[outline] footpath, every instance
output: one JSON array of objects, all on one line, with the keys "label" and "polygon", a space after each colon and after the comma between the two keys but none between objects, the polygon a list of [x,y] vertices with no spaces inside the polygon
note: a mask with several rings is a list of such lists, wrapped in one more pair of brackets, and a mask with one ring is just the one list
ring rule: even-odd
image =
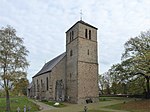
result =
[{"label": "footpath", "polygon": [[[40,107],[40,111],[37,112],[81,112],[81,110],[83,110],[84,105],[73,104],[69,104],[67,107],[61,108],[57,108],[43,103],[36,100],[30,100],[37,105],[41,106]],[[92,109],[104,111],[111,112],[129,112],[131,111],[120,110],[110,109],[105,106],[107,106],[116,104],[121,103],[122,103],[122,101],[114,100],[113,101],[109,101],[97,103],[87,104],[88,109]]]},{"label": "footpath", "polygon": [[40,111],[37,112],[43,112],[49,110],[56,109],[58,109],[54,107],[46,104],[38,101],[39,100],[31,100],[32,102],[39,106],[40,106]]}]

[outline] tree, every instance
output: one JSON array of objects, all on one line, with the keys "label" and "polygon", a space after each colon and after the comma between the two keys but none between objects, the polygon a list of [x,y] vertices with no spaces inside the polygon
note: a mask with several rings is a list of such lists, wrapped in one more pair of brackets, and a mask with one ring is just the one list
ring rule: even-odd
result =
[{"label": "tree", "polygon": [[29,84],[29,82],[27,78],[22,78],[19,80],[15,81],[13,85],[14,85],[13,90],[14,94],[19,95],[17,96],[23,95],[27,95],[27,91],[26,91]]},{"label": "tree", "polygon": [[99,85],[101,93],[102,94],[111,94],[110,85],[111,87],[111,82],[109,74],[109,72],[106,72],[100,75],[99,76]]},{"label": "tree", "polygon": [[124,48],[125,46],[125,51],[122,56],[122,60],[130,60],[130,64],[134,65],[133,66],[132,73],[129,74],[131,75],[135,78],[139,78],[141,77],[145,78],[146,82],[146,97],[149,98],[150,98],[150,31],[146,31],[148,32],[143,32],[138,36],[134,38],[132,38],[128,41],[125,43]]},{"label": "tree", "polygon": [[99,75],[98,79],[99,81],[99,86],[101,94],[104,94],[104,89],[105,79],[103,75]]},{"label": "tree", "polygon": [[136,79],[129,82],[128,83],[128,94],[137,95],[141,95],[146,92],[145,89],[146,91],[145,87],[145,83],[144,85],[145,81],[143,77],[138,77],[140,78],[136,78]]},{"label": "tree", "polygon": [[145,85],[143,83],[143,77],[137,77],[135,74],[134,65],[135,67],[134,63],[131,63],[131,59],[128,59],[123,61],[119,64],[116,64],[112,66],[109,70],[110,75],[112,82],[111,89],[114,94],[139,94],[143,93],[145,89]]},{"label": "tree", "polygon": [[115,94],[126,94],[127,92],[126,88],[129,77],[128,73],[129,71],[130,66],[129,66],[127,62],[123,62],[120,64],[116,64],[112,66],[109,70],[110,76],[112,82],[111,89],[114,95]]},{"label": "tree", "polygon": [[118,86],[120,80],[119,77],[119,73],[117,69],[116,68],[120,65],[118,64],[112,66],[110,66],[112,67],[108,70],[110,74],[110,78],[112,82],[111,87],[112,92],[113,94],[117,94]]},{"label": "tree", "polygon": [[104,93],[107,94],[111,94],[111,89],[110,89],[112,81],[111,83],[111,80],[109,71],[104,73],[103,72],[104,80],[104,89],[105,87]]},{"label": "tree", "polygon": [[26,57],[28,53],[28,51],[24,45],[23,44],[23,39],[17,36],[16,34],[16,30],[13,28],[9,26],[5,27],[7,28],[2,28],[0,31],[0,85],[4,88],[6,95],[6,111],[9,112],[10,112],[10,105],[9,92],[13,86],[14,82],[26,77],[26,73],[25,71],[28,65],[29,65],[27,61]]}]

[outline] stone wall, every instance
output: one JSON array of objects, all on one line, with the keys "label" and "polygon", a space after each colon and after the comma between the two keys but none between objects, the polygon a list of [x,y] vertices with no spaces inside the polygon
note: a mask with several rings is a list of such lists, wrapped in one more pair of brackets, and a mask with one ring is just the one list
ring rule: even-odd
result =
[{"label": "stone wall", "polygon": [[[86,98],[90,98],[94,101],[93,102],[98,98],[98,66],[97,47],[97,29],[86,25],[80,23],[80,22],[76,24],[70,29],[69,30],[66,35],[66,43],[67,63],[67,76],[66,74],[67,80],[66,79],[67,85],[67,97],[69,97],[70,101],[70,102],[79,103],[85,103]],[[70,35],[73,31],[74,33],[74,37],[70,39]],[[70,51],[72,51],[72,56],[70,56]],[[87,30],[87,35],[85,35],[85,33]],[[90,35],[89,33],[90,31]]]},{"label": "stone wall", "polygon": [[[90,63],[78,62],[78,72],[79,70],[78,77],[78,103],[86,103],[84,102],[88,99],[98,98],[98,65],[96,64]],[[96,101],[91,100],[94,102]]]},{"label": "stone wall", "polygon": [[97,64],[98,63],[97,52],[97,42],[82,38],[78,38],[78,49],[79,47],[78,52],[78,61],[82,61],[86,62],[95,63]]},{"label": "stone wall", "polygon": [[50,95],[49,96],[49,91],[47,89],[47,81],[46,83],[47,77],[49,80],[49,76],[50,72],[43,74],[33,78],[33,83],[35,86],[35,98],[42,100],[45,99],[49,99]]},{"label": "stone wall", "polygon": [[65,90],[66,86],[64,85],[66,85],[65,81],[66,67],[66,55],[52,70],[50,76],[50,85],[49,86],[53,89],[50,89],[50,93],[52,93],[51,96],[52,94],[52,99],[55,100],[56,100],[56,92],[55,94],[56,90],[56,81],[60,80],[58,81],[62,80],[64,88],[63,93],[63,99],[62,97],[63,101],[65,97]]},{"label": "stone wall", "polygon": [[83,24],[79,24],[78,29],[79,27],[78,36],[78,37],[82,38],[86,38],[85,35],[85,31],[87,28],[87,39],[89,39],[89,30],[91,30],[91,41],[93,41],[97,42],[97,30],[93,28]]},{"label": "stone wall", "polygon": [[[63,94],[65,95],[65,81],[66,65],[65,67],[66,63],[66,57],[65,57],[50,71],[52,72],[48,72],[33,78],[33,82],[35,86],[35,97],[38,99],[43,100],[47,99],[47,100],[51,99],[49,100],[55,100],[56,97],[55,94],[56,81],[58,80],[62,80],[64,84],[64,88],[63,92],[64,92]],[[47,83],[47,77],[48,79],[48,86]],[[64,97],[63,98],[64,100]]]},{"label": "stone wall", "polygon": [[[66,81],[67,85],[65,86],[67,86],[66,90],[67,94],[66,92],[67,101],[75,103],[77,102],[77,60],[78,54],[77,43],[77,39],[74,39],[72,42],[67,45],[66,49],[67,57],[67,61],[66,66],[67,64],[66,68],[67,67],[66,77]],[[71,52],[72,50],[72,55],[70,54]]]}]

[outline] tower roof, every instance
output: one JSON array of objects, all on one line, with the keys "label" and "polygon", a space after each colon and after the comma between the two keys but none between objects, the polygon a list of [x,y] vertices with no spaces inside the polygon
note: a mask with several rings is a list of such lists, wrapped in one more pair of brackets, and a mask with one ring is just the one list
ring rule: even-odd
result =
[{"label": "tower roof", "polygon": [[66,31],[66,33],[71,29],[77,24],[80,23],[93,28],[97,30],[98,28],[95,27],[81,20],[77,22],[70,28],[70,29]]},{"label": "tower roof", "polygon": [[61,61],[61,60],[66,54],[66,52],[63,53],[50,61],[46,63],[40,71],[34,76],[33,77],[33,78],[48,72],[52,72],[50,71],[54,68],[52,67],[55,67],[56,64]]}]

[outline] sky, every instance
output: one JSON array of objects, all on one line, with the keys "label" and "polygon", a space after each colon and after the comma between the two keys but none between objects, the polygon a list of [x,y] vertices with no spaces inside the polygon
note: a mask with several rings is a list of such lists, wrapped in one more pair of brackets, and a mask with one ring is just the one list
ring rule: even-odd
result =
[{"label": "sky", "polygon": [[130,39],[131,37],[135,37],[139,35],[141,31],[146,31],[150,29],[150,0],[0,0],[0,28],[5,27],[9,25],[16,29],[18,37],[24,38],[24,44],[29,51],[28,57],[27,58],[30,64],[27,70],[28,78],[31,82],[33,76],[42,68],[44,64],[65,51],[65,32],[75,23],[80,20],[80,11],[82,10],[83,15],[82,16],[82,20],[98,28],[98,50],[99,74],[106,72],[112,65],[121,62],[121,56],[124,51],[124,43]]}]

